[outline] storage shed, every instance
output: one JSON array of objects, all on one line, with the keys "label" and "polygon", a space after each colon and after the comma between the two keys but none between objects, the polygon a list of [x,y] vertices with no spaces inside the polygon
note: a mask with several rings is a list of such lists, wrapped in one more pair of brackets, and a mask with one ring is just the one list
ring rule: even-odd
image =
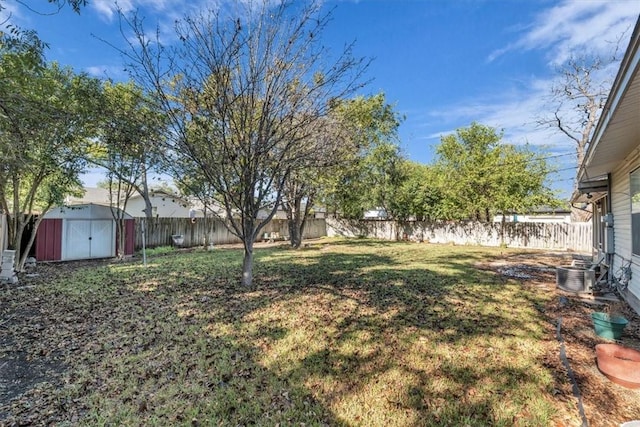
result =
[{"label": "storage shed", "polygon": [[[59,261],[114,257],[117,253],[117,227],[109,206],[88,204],[54,208],[45,214],[36,234],[36,260],[41,261]],[[125,255],[132,255],[134,251],[135,233],[134,220],[129,214],[124,214],[125,222]]]}]

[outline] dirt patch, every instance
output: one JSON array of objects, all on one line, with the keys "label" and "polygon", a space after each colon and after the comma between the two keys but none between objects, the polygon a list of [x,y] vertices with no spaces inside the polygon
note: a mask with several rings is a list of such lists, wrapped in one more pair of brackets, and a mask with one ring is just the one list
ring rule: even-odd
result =
[{"label": "dirt patch", "polygon": [[595,311],[608,311],[614,304],[629,321],[620,341],[621,345],[640,350],[640,316],[625,303],[617,304],[609,300],[610,295],[603,299],[581,296],[556,289],[555,266],[570,265],[573,260],[584,258],[575,254],[553,253],[522,253],[484,264],[478,265],[479,268],[492,270],[508,278],[521,281],[527,285],[536,287],[539,292],[546,292],[550,294],[549,304],[539,309],[548,322],[548,350],[544,363],[556,373],[556,386],[555,395],[559,402],[566,402],[558,408],[565,413],[566,425],[574,425],[576,417],[579,417],[578,401],[572,389],[572,383],[567,371],[560,358],[560,342],[558,338],[558,323],[560,322],[559,332],[565,346],[567,360],[577,382],[585,414],[590,426],[617,426],[626,421],[640,419],[640,390],[627,389],[611,382],[598,370],[595,355],[595,344],[609,341],[602,339],[595,334],[590,314]]},{"label": "dirt patch", "polygon": [[[32,388],[37,384],[56,378],[65,370],[65,365],[53,354],[31,354],[29,350],[35,347],[35,343],[38,339],[37,333],[42,329],[38,323],[30,323],[39,316],[25,310],[7,314],[4,311],[2,316],[7,324],[12,320],[11,333],[2,333],[0,337],[0,405],[14,399]],[[4,332],[4,328],[0,325],[0,331]]]}]

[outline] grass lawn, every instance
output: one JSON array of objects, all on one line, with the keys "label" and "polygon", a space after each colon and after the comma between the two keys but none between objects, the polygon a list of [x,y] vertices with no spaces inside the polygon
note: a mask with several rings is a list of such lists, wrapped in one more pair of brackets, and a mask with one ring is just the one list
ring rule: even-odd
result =
[{"label": "grass lawn", "polygon": [[[504,425],[539,426],[552,424],[557,417],[554,399],[554,375],[544,362],[545,345],[554,340],[540,311],[549,295],[476,266],[515,251],[499,249],[358,240],[324,240],[297,251],[281,248],[257,249],[254,288],[246,291],[239,286],[242,252],[234,248],[152,255],[146,269],[139,262],[109,263],[71,269],[67,274],[35,287],[32,309],[47,313],[48,323],[35,326],[42,336],[26,355],[42,354],[58,361],[62,375],[59,384],[45,384],[10,404],[13,418],[27,412],[35,423],[47,419],[74,425],[218,425],[471,426]],[[31,410],[43,401],[43,413]]]}]

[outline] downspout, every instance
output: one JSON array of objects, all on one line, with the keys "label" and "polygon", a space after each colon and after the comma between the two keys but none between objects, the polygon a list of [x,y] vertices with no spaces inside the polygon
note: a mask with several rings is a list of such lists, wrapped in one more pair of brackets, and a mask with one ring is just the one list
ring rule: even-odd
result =
[{"label": "downspout", "polygon": [[[613,242],[610,243],[614,247],[613,251],[607,249],[605,253],[606,265],[610,266],[607,273],[607,283],[612,284],[614,279],[613,267],[613,263],[615,255],[615,226],[613,229]],[[606,210],[607,214],[612,214],[612,194],[611,177],[611,173],[607,173],[607,189],[606,206]],[[605,237],[607,232],[605,224]],[[616,220],[614,217],[614,225]]]}]

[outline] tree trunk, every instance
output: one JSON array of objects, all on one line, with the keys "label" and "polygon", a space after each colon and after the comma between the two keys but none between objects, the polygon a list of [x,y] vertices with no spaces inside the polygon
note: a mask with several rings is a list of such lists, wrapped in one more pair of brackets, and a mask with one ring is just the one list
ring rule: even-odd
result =
[{"label": "tree trunk", "polygon": [[288,224],[290,240],[290,244],[292,248],[297,249],[301,246],[302,236],[302,232],[300,228],[300,220],[301,214],[300,210],[301,206],[301,201],[299,196],[295,196],[293,200],[287,203],[286,206]]},{"label": "tree trunk", "polygon": [[296,196],[293,201],[293,204],[290,202],[283,204],[283,208],[286,210],[291,247],[297,250],[301,246],[307,217],[309,214],[312,204],[314,200],[314,196],[311,194],[307,196],[307,202],[303,211],[302,206],[302,196],[300,195]]},{"label": "tree trunk", "polygon": [[242,279],[241,283],[243,287],[251,287],[253,278],[253,238],[246,235],[244,246],[244,254],[242,275]]},{"label": "tree trunk", "polygon": [[24,267],[26,260],[29,256],[29,253],[35,241],[38,228],[43,219],[45,212],[43,212],[37,219],[34,224],[32,231],[26,246],[23,251],[22,256],[18,255],[16,258],[16,263],[15,270],[20,272],[24,271]]},{"label": "tree trunk", "polygon": [[208,249],[210,240],[210,222],[208,221],[207,214],[207,207],[208,207],[206,202],[204,202],[203,205],[203,229],[205,230],[203,242],[204,249]]},{"label": "tree trunk", "polygon": [[292,248],[297,249],[301,246],[302,240],[302,232],[300,228],[299,221],[295,219],[289,220],[290,243]]},{"label": "tree trunk", "polygon": [[142,188],[142,192],[140,192],[145,204],[144,214],[147,219],[147,227],[145,228],[146,236],[147,241],[149,241],[150,234],[150,230],[155,228],[156,224],[153,215],[153,207],[150,199],[148,182],[147,179],[147,172],[145,163],[143,161],[142,167],[144,172],[141,174]]},{"label": "tree trunk", "polygon": [[118,218],[116,221],[117,232],[118,236],[117,243],[117,258],[121,260],[125,258],[125,243],[126,239],[125,232],[126,227],[125,226],[125,220],[122,218]]},{"label": "tree trunk", "polygon": [[22,266],[20,262],[22,249],[22,237],[24,230],[26,226],[26,222],[18,220],[16,223],[15,235],[13,236],[12,249],[15,250],[15,254],[14,267],[15,271],[21,271]]}]

